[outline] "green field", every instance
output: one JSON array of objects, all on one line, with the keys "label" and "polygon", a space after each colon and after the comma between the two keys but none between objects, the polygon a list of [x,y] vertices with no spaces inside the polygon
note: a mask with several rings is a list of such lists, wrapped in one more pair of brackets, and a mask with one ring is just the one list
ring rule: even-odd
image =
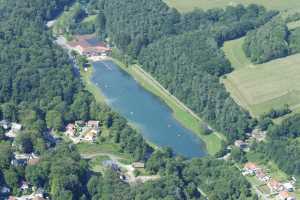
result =
[{"label": "green field", "polygon": [[230,74],[226,75],[222,80],[230,94],[238,104],[250,111],[253,116],[258,116],[268,111],[272,108],[281,108],[284,104],[288,104],[294,110],[299,110],[300,102],[300,66],[300,54],[297,54],[258,65],[253,65],[244,54],[242,48],[243,38],[236,40],[225,42],[223,49],[227,58],[229,59],[232,65],[235,70]]},{"label": "green field", "polygon": [[124,70],[128,73],[134,78],[146,89],[158,97],[168,105],[172,109],[174,117],[179,121],[182,125],[191,130],[199,136],[206,146],[207,151],[211,156],[218,152],[221,148],[221,141],[226,139],[224,136],[218,133],[214,133],[209,135],[204,135],[199,124],[203,123],[200,118],[189,112],[185,106],[175,98],[163,89],[161,87],[152,77],[150,78],[148,74],[144,71],[137,65],[132,66],[128,67],[124,66],[124,64],[114,59],[115,64],[116,63]]},{"label": "green field", "polygon": [[285,10],[299,10],[300,8],[300,1],[298,0],[163,0],[171,7],[173,7],[177,9],[181,12],[188,12],[193,10],[196,8],[200,8],[205,10],[213,8],[223,8],[230,5],[235,6],[233,5],[242,4],[246,5],[253,4],[259,4],[264,6],[269,9],[273,9],[282,11]]}]

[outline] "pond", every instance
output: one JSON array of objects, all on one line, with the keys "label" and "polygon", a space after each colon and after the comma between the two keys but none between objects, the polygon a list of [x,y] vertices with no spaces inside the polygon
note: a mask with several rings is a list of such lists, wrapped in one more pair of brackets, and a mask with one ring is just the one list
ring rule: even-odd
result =
[{"label": "pond", "polygon": [[145,139],[161,147],[167,146],[172,148],[175,153],[191,158],[192,157],[199,157],[207,155],[203,142],[191,131],[182,126],[172,115],[172,110],[163,102],[157,97],[147,91],[136,81],[128,74],[121,69],[121,68],[111,61],[101,61],[93,63],[94,71],[91,80],[101,91],[106,98],[107,104],[115,111],[119,113],[123,116],[141,132]]}]

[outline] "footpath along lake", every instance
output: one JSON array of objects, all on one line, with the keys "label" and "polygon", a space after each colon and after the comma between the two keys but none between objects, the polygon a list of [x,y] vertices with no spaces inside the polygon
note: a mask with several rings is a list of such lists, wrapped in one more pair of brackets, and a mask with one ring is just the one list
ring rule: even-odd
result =
[{"label": "footpath along lake", "polygon": [[203,142],[191,131],[182,126],[172,115],[172,110],[157,97],[147,91],[128,74],[121,69],[116,64],[111,61],[101,61],[93,63],[94,72],[91,78],[92,82],[98,87],[106,98],[107,104],[111,106],[112,109],[118,112],[126,118],[131,123],[137,127],[148,141],[162,147],[167,146],[172,148],[175,153],[191,158],[192,157],[199,157],[207,155]]}]

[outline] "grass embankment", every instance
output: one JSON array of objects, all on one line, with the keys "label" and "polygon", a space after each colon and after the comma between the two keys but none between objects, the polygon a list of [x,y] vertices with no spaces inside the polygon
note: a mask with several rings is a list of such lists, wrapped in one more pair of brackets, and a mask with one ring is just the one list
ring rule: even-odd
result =
[{"label": "grass embankment", "polygon": [[257,4],[265,6],[268,9],[273,9],[281,11],[288,10],[300,10],[300,1],[298,0],[163,0],[171,7],[173,7],[177,9],[181,12],[188,12],[193,10],[197,8],[203,9],[205,10],[215,8],[223,8],[227,6],[234,6],[240,4],[246,5],[253,4]]},{"label": "grass embankment", "polygon": [[115,59],[112,60],[122,68],[122,69],[128,73],[146,89],[158,97],[170,107],[173,111],[173,115],[182,125],[191,130],[199,136],[206,145],[207,152],[211,155],[213,155],[221,149],[221,141],[225,139],[224,136],[218,133],[214,133],[209,135],[204,135],[201,129],[201,123],[203,123],[200,118],[196,115],[183,104],[173,96],[169,93],[156,81],[147,73],[143,69],[137,65],[127,67],[119,61]]},{"label": "grass embankment", "polygon": [[121,153],[121,149],[119,145],[118,144],[110,143],[95,144],[85,143],[81,143],[76,145],[78,149],[79,152],[83,158],[88,159],[88,163],[91,170],[95,172],[102,172],[106,169],[104,168],[102,162],[105,160],[114,160],[124,164],[129,164],[133,162],[135,162],[134,161],[133,157],[129,154],[123,153]]},{"label": "grass embankment", "polygon": [[82,69],[80,70],[80,74],[82,78],[86,91],[87,90],[93,94],[95,98],[98,103],[105,103],[105,98],[101,92],[100,88],[99,88],[93,83],[92,83],[91,79],[93,72],[93,67],[89,67],[87,72]]},{"label": "grass embankment", "polygon": [[232,65],[235,70],[230,74],[226,75],[222,80],[230,94],[237,103],[246,109],[249,110],[252,115],[256,117],[268,111],[272,108],[281,108],[287,103],[293,111],[294,114],[299,111],[300,93],[300,81],[299,83],[300,75],[300,54],[292,55],[284,58],[278,59],[265,63],[257,65],[252,64],[243,52],[242,46],[244,38],[225,42],[223,49],[227,58],[229,59]]}]

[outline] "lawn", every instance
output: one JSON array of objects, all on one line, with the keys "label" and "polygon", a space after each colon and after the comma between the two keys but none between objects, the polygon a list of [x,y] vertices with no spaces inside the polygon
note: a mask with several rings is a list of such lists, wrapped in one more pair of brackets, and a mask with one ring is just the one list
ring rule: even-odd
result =
[{"label": "lawn", "polygon": [[200,8],[205,10],[213,8],[223,8],[230,5],[244,4],[245,5],[253,4],[253,3],[262,5],[269,9],[273,9],[282,11],[285,10],[299,10],[300,8],[300,1],[298,0],[163,0],[171,7],[173,7],[177,9],[181,12],[188,12],[193,10],[196,8]]},{"label": "lawn", "polygon": [[89,67],[87,72],[82,69],[80,70],[80,74],[82,78],[86,91],[87,90],[94,95],[95,98],[98,103],[105,103],[105,98],[101,92],[101,90],[94,84],[93,84],[91,80],[90,80],[93,73],[93,67]]},{"label": "lawn", "polygon": [[131,156],[130,155],[125,153],[121,153],[121,149],[119,145],[118,144],[110,143],[96,144],[84,143],[80,143],[76,145],[80,154],[92,157],[107,156],[113,156],[124,160],[128,160],[132,161],[133,160]]},{"label": "lawn", "polygon": [[263,64],[253,65],[244,54],[242,48],[243,38],[235,40],[225,42],[223,49],[227,58],[229,59],[232,65],[235,70],[230,74],[223,77],[222,81],[234,100],[241,106],[250,111],[251,114],[256,117],[268,111],[272,108],[280,108],[286,104],[290,105],[291,109],[298,111],[300,100],[300,66],[300,53],[283,58],[274,60]]},{"label": "lawn", "polygon": [[119,61],[114,59],[115,64],[116,63],[124,70],[128,73],[136,80],[146,89],[158,97],[168,105],[172,109],[174,117],[179,121],[182,125],[191,130],[199,136],[206,146],[207,152],[211,155],[216,154],[221,148],[221,141],[226,139],[224,136],[218,133],[214,133],[209,135],[204,135],[200,127],[201,123],[203,123],[200,118],[193,113],[191,113],[189,109],[178,100],[167,92],[167,91],[160,86],[158,82],[157,82],[148,74],[137,65],[132,65],[134,66],[127,67]]}]

